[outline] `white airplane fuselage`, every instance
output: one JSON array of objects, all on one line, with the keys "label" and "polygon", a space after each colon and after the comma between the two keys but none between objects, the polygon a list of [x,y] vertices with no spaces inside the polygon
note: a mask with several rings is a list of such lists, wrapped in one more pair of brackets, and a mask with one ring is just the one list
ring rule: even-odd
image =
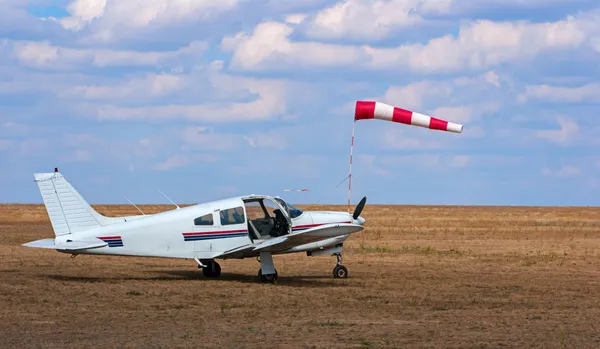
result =
[{"label": "white airplane fuselage", "polygon": [[[61,243],[70,240],[86,240],[90,238],[97,238],[108,243],[107,247],[84,250],[76,253],[85,254],[135,256],[177,258],[191,258],[210,259],[212,255],[216,255],[235,248],[253,243],[248,227],[247,222],[227,225],[221,225],[219,220],[215,220],[213,227],[194,226],[194,219],[214,211],[224,201],[216,201],[150,215],[128,217],[107,226],[94,228],[82,232],[56,237],[56,242]],[[353,219],[351,214],[340,212],[316,211],[304,211],[300,216],[291,219],[292,223],[291,232],[297,232],[327,224],[336,223],[355,223],[364,221]],[[294,247],[290,249],[274,253],[278,254],[319,250],[341,244],[349,237],[346,233],[323,240]],[[233,203],[239,200],[238,206],[244,206],[241,199],[235,198],[226,200]],[[248,252],[244,257],[254,257],[260,255],[256,252]],[[261,241],[266,239],[255,239],[254,242]],[[65,253],[74,253],[69,250]]]},{"label": "white airplane fuselage", "polygon": [[100,214],[89,205],[56,169],[55,173],[42,173],[35,176],[55,234],[55,238],[33,241],[23,245],[28,247],[52,249],[69,254],[111,255],[194,259],[206,276],[215,277],[220,275],[220,267],[214,259],[241,259],[251,257],[260,257],[261,268],[260,272],[261,280],[272,281],[278,276],[272,260],[272,255],[305,251],[310,256],[326,255],[337,255],[338,264],[334,271],[334,277],[347,277],[347,270],[341,263],[342,245],[349,235],[363,230],[365,219],[359,216],[367,198],[362,199],[354,213],[319,211],[303,211],[279,198],[266,195],[247,195],[199,204],[155,214],[121,217],[108,217]]}]

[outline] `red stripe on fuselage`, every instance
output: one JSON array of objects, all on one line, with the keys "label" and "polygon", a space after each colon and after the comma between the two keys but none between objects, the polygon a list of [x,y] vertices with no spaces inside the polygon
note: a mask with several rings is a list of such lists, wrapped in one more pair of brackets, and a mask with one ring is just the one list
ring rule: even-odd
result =
[{"label": "red stripe on fuselage", "polygon": [[105,240],[103,239],[112,240],[117,239],[121,239],[121,236],[107,236],[105,237],[98,237],[98,239]]},{"label": "red stripe on fuselage", "polygon": [[221,231],[201,232],[197,232],[183,233],[183,236],[196,236],[215,235],[230,234],[237,233],[248,232],[248,230],[232,230],[228,231]]}]

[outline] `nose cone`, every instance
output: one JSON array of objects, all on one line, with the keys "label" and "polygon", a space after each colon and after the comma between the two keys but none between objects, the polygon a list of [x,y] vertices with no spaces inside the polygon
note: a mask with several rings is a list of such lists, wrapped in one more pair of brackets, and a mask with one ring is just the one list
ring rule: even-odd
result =
[{"label": "nose cone", "polygon": [[367,221],[361,216],[360,216],[355,220],[354,221],[355,223],[361,225],[362,227],[365,223]]}]

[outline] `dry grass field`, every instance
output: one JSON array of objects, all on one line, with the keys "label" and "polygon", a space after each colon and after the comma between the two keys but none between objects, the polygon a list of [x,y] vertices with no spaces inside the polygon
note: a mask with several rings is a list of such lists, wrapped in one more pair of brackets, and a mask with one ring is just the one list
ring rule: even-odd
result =
[{"label": "dry grass field", "polygon": [[[54,236],[44,208],[37,205],[0,205],[0,347],[5,348],[167,348],[190,347],[232,348],[600,348],[600,208],[442,207],[390,206],[367,205],[362,215],[367,219],[366,230],[348,240],[343,258],[351,276],[347,280],[332,279],[335,257],[309,257],[301,254],[274,257],[280,277],[278,285],[258,284],[256,276],[259,266],[255,259],[222,261],[223,276],[217,280],[204,279],[192,260],[148,259],[125,257],[71,256],[51,251],[21,247],[21,243]],[[94,206],[102,213],[112,216],[137,213],[131,206]],[[346,210],[344,206],[304,206],[308,209]],[[148,213],[172,208],[168,206],[141,206]]]}]

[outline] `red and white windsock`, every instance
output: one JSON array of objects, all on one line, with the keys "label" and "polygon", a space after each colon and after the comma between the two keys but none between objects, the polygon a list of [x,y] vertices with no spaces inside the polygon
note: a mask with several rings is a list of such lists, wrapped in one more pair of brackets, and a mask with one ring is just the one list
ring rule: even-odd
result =
[{"label": "red and white windsock", "polygon": [[378,119],[401,123],[409,125],[450,132],[459,133],[463,132],[463,125],[458,124],[407,110],[379,102],[369,101],[357,101],[355,111],[355,121],[367,119]]}]

